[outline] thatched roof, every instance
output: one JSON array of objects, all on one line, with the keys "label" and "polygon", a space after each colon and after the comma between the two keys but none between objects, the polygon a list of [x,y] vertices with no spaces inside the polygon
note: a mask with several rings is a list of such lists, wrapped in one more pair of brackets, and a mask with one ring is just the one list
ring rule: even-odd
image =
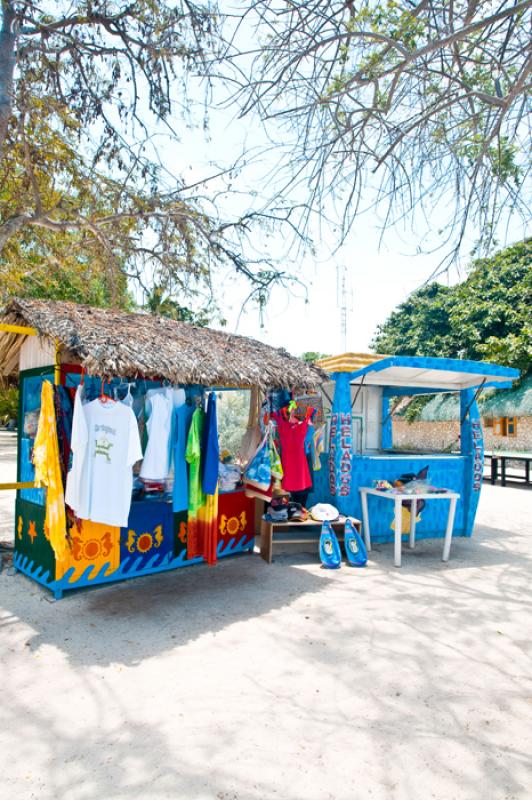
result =
[{"label": "thatched roof", "polygon": [[[147,313],[131,313],[66,302],[26,299],[13,299],[6,306],[1,318],[2,322],[36,328],[40,335],[58,340],[60,346],[84,366],[88,374],[124,377],[136,376],[166,378],[175,383],[188,384],[196,383],[208,386],[315,388],[327,378],[323,372],[290,355],[283,349],[273,348],[250,338],[195,326]],[[23,336],[0,331],[0,371],[13,372],[14,359],[24,340]]]},{"label": "thatched roof", "polygon": [[[499,390],[491,388],[480,393],[478,404],[481,416],[486,417],[532,417],[532,375],[524,378],[516,388]],[[458,395],[454,394],[437,394],[426,403],[416,417],[416,421],[429,422],[456,421],[460,419],[460,401]],[[394,416],[403,418],[412,398],[405,397],[398,405],[394,411]]]}]

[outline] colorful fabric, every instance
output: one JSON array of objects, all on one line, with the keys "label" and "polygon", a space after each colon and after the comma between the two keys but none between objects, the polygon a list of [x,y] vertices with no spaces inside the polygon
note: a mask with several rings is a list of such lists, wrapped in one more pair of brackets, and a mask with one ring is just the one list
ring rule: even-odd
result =
[{"label": "colorful fabric", "polygon": [[173,511],[177,513],[188,510],[189,494],[188,467],[186,460],[186,452],[188,435],[193,413],[192,407],[184,403],[174,409],[174,474],[173,497]]},{"label": "colorful fabric", "polygon": [[289,421],[280,413],[274,413],[277,423],[281,445],[281,458],[284,474],[282,485],[286,491],[303,491],[311,486],[311,480],[308,463],[305,451],[305,440],[309,424],[307,420],[301,421]]},{"label": "colorful fabric", "polygon": [[277,431],[274,423],[270,423],[269,440],[270,457],[271,473],[272,477],[281,480],[284,474],[283,471],[282,463],[276,441],[276,435]]},{"label": "colorful fabric", "polygon": [[69,392],[62,386],[54,385],[53,388],[59,450],[60,464],[63,486],[64,490],[66,486],[66,477],[68,472],[71,452],[71,446],[73,414],[73,406]]},{"label": "colorful fabric", "polygon": [[203,492],[207,495],[213,495],[217,492],[219,473],[219,449],[217,419],[216,392],[209,393],[203,438],[202,457],[202,486]]},{"label": "colorful fabric", "polygon": [[48,381],[44,381],[42,386],[41,399],[41,408],[37,433],[35,440],[33,455],[35,470],[35,481],[38,487],[46,487],[46,505],[45,528],[57,559],[63,558],[67,550],[66,531],[65,503],[61,473],[53,390],[52,384]]},{"label": "colorful fabric", "polygon": [[323,424],[315,429],[313,440],[313,467],[314,471],[319,471],[321,468],[321,455],[325,450],[325,437],[326,425]]},{"label": "colorful fabric", "polygon": [[207,563],[212,566],[216,563],[217,559],[218,527],[218,492],[216,488],[215,494],[207,494],[205,503],[198,512],[197,542],[200,552]]},{"label": "colorful fabric", "polygon": [[197,408],[193,414],[188,436],[185,457],[190,467],[189,474],[189,515],[195,516],[198,510],[204,503],[204,494],[202,490],[201,475],[201,446],[205,422],[205,413],[202,408]]}]

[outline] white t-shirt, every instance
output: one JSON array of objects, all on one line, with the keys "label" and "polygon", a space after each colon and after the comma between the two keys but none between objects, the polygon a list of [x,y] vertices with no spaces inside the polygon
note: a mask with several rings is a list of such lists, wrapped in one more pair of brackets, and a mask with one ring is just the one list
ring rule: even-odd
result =
[{"label": "white t-shirt", "polygon": [[151,413],[147,423],[148,440],[140,473],[141,478],[158,481],[167,479],[169,472],[169,443],[171,431],[173,406],[171,394],[164,392],[158,392],[150,395],[149,400],[151,404]]},{"label": "white t-shirt", "polygon": [[108,401],[103,403],[99,398],[87,404],[83,409],[86,423],[85,458],[84,473],[80,479],[88,492],[87,515],[80,514],[78,509],[74,508],[78,516],[96,522],[123,527],[127,525],[131,502],[132,488],[132,466],[143,457],[136,418],[132,409],[119,402]]},{"label": "white t-shirt", "polygon": [[75,397],[74,403],[71,440],[72,460],[71,470],[67,473],[65,496],[65,500],[68,506],[73,509],[77,517],[88,520],[89,508],[89,501],[87,471],[87,448],[88,430],[84,407],[82,402],[83,386],[78,386]]}]

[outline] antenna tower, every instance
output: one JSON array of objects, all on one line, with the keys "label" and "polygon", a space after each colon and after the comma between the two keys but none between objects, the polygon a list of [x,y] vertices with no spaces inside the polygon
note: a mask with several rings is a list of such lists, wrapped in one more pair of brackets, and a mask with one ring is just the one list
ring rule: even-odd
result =
[{"label": "antenna tower", "polygon": [[347,339],[348,317],[348,311],[352,310],[352,294],[349,287],[347,267],[345,265],[337,266],[337,305],[340,310],[340,329],[343,352],[347,352]]}]

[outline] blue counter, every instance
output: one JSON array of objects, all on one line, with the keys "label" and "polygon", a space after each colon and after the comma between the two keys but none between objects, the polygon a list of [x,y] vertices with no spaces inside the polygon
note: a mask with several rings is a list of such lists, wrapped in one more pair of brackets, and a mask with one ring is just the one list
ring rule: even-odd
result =
[{"label": "blue counter", "polygon": [[[461,496],[457,506],[453,536],[471,536],[471,528],[469,524],[468,493],[464,491],[470,471],[469,459],[465,456],[441,454],[433,455],[422,455],[381,453],[373,455],[353,455],[351,489],[348,497],[332,496],[329,486],[328,455],[322,455],[322,469],[314,473],[314,489],[308,500],[309,507],[318,502],[327,502],[337,507],[342,513],[362,519],[359,486],[373,486],[375,480],[386,480],[391,483],[409,473],[417,474],[428,465],[428,482],[435,486],[458,492]],[[392,526],[394,518],[393,503],[372,495],[368,499],[373,542],[393,542],[394,534]],[[448,508],[446,503],[438,502],[433,503],[429,500],[419,515],[416,530],[416,539],[444,537]]]}]

